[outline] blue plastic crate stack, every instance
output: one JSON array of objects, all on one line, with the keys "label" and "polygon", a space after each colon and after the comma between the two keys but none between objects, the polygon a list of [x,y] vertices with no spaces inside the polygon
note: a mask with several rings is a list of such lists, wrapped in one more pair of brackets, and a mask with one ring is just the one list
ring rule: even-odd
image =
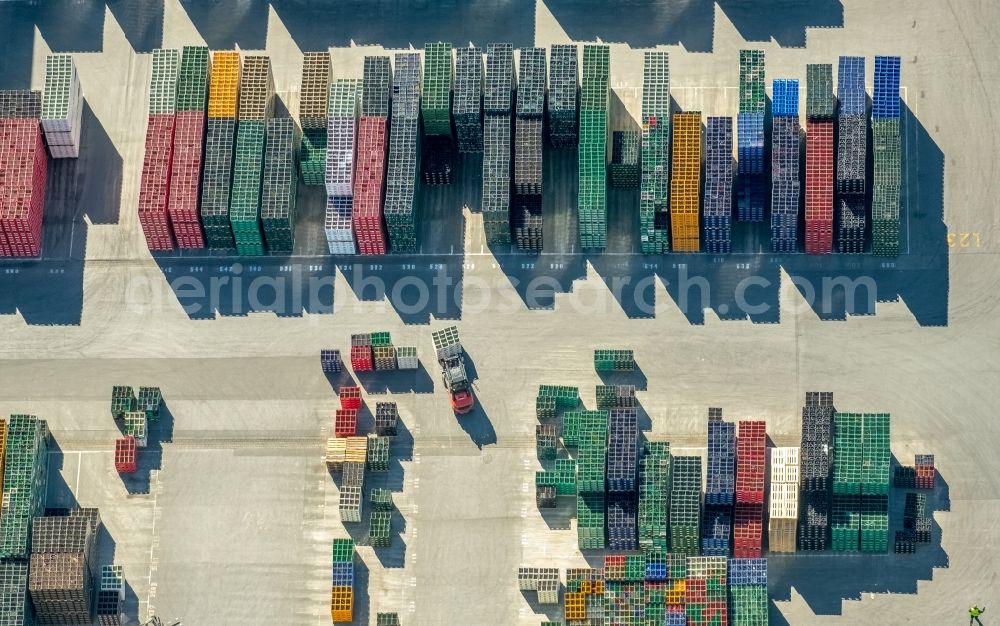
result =
[{"label": "blue plastic crate stack", "polygon": [[866,185],[865,176],[867,149],[866,93],[864,85],[865,61],[863,57],[849,57],[843,56],[839,58],[838,79],[838,138],[836,172],[838,249],[842,253],[863,253],[866,225]]},{"label": "blue plastic crate stack", "polygon": [[799,206],[801,187],[799,167],[800,129],[798,116],[799,98],[799,81],[794,79],[774,79],[772,109],[773,114],[771,167],[772,171],[771,213],[771,251],[778,253],[789,253],[796,251],[798,238]]},{"label": "blue plastic crate stack", "polygon": [[767,560],[762,557],[752,559],[730,559],[728,565],[728,581],[731,612],[729,622],[735,626],[767,626],[768,620],[769,601],[767,591]]},{"label": "blue plastic crate stack", "polygon": [[608,443],[606,469],[607,509],[607,532],[608,550],[638,550],[637,508],[638,492],[638,430],[637,413],[634,408],[616,408],[609,411]]},{"label": "blue plastic crate stack", "polygon": [[738,158],[738,217],[739,221],[761,222],[764,218],[764,125],[765,105],[764,82],[765,84],[764,52],[759,50],[741,50],[739,88],[740,94],[737,124]]},{"label": "blue plastic crate stack", "polygon": [[710,408],[709,412],[708,431],[707,470],[702,538],[701,543],[702,553],[707,556],[729,556],[731,552],[731,532],[735,487],[736,434],[733,422],[723,421],[721,408]]},{"label": "blue plastic crate stack", "polygon": [[875,56],[875,65],[872,120],[874,162],[873,175],[872,226],[872,252],[878,256],[895,257],[899,254],[901,162],[902,155],[900,117],[900,58],[896,56]]},{"label": "blue plastic crate stack", "polygon": [[732,188],[733,169],[732,164],[733,119],[729,117],[708,117],[707,122],[705,164],[705,186],[704,190],[703,219],[705,250],[710,253],[723,254],[731,253]]},{"label": "blue plastic crate stack", "polygon": [[512,144],[512,97],[516,81],[514,73],[513,48],[510,43],[497,43],[488,45],[486,67],[486,88],[484,100],[485,121],[484,134],[483,181],[483,219],[487,245],[509,245],[511,241],[510,214],[512,174],[511,168]]},{"label": "blue plastic crate stack", "polygon": [[515,241],[520,250],[540,252],[543,246],[542,231],[542,191],[543,119],[545,100],[546,72],[546,55],[542,47],[521,48],[518,81],[514,155],[514,183],[515,189],[513,221]]}]

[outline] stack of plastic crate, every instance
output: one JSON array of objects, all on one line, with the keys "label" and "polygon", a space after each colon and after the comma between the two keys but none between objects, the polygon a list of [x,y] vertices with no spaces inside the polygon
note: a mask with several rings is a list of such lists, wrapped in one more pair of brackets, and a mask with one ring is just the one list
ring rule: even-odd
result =
[{"label": "stack of plastic crate", "polygon": [[582,423],[577,454],[577,520],[579,545],[580,549],[603,549],[605,545],[605,478],[608,420],[606,412],[602,412],[587,420]]},{"label": "stack of plastic crate", "polygon": [[329,87],[328,100],[326,172],[325,176],[327,199],[324,226],[329,252],[333,254],[357,254],[353,224],[355,165],[355,153],[357,140],[358,110],[361,93],[361,81],[349,79],[338,79]]},{"label": "stack of plastic crate", "polygon": [[739,221],[760,222],[764,220],[764,134],[765,96],[765,65],[764,52],[760,50],[740,50],[739,111],[737,122],[738,148],[738,216]]},{"label": "stack of plastic crate", "polygon": [[729,598],[727,580],[727,557],[707,556],[705,557],[688,557],[687,562],[687,574],[684,593],[685,610],[689,626],[728,625],[728,602]]},{"label": "stack of plastic crate", "polygon": [[136,411],[126,413],[124,419],[124,432],[125,436],[133,438],[137,447],[144,448],[148,446],[148,420],[145,413]]},{"label": "stack of plastic crate", "polygon": [[595,371],[615,371],[633,371],[635,367],[634,354],[632,350],[612,349],[595,349],[594,354]]},{"label": "stack of plastic crate", "polygon": [[420,149],[419,123],[420,111],[421,63],[419,53],[396,53],[395,58],[395,71],[393,85],[392,110],[389,141],[389,149],[384,208],[384,213],[390,245],[393,251],[403,253],[417,252],[418,208],[416,201],[416,190]]},{"label": "stack of plastic crate", "polygon": [[30,555],[30,530],[33,518],[43,514],[48,472],[48,442],[49,432],[46,422],[30,415],[12,415],[8,423],[5,456],[3,492],[3,513],[0,517],[0,560],[27,560]]},{"label": "stack of plastic crate", "polygon": [[549,77],[548,118],[549,138],[553,149],[573,147],[577,144],[578,133],[577,114],[577,104],[579,80],[578,71],[578,52],[576,44],[553,44],[550,49],[549,61],[550,71]]},{"label": "stack of plastic crate", "polygon": [[173,250],[174,240],[168,213],[168,200],[171,178],[174,140],[177,85],[180,61],[180,51],[172,49],[155,49],[153,53],[146,138],[138,204],[138,213],[148,248],[152,251]]},{"label": "stack of plastic crate", "polygon": [[448,43],[425,43],[424,54],[425,67],[421,103],[424,133],[421,161],[421,166],[423,181],[429,185],[450,184],[453,158],[451,115],[451,95],[454,72],[452,45]]},{"label": "stack of plastic crate", "polygon": [[365,255],[385,255],[388,248],[385,231],[383,211],[383,195],[386,172],[386,158],[388,146],[388,126],[390,91],[393,80],[389,58],[384,56],[365,56],[364,63],[361,115],[358,125],[356,158],[351,215],[358,253]]},{"label": "stack of plastic crate", "polygon": [[517,118],[515,128],[514,161],[514,203],[513,228],[517,247],[522,250],[541,252],[543,244],[542,214],[543,154],[543,118],[545,106],[546,68],[545,51],[541,47],[521,48],[516,106]]},{"label": "stack of plastic crate", "polygon": [[800,473],[799,456],[799,449],[794,447],[771,447],[769,503],[768,545],[771,552],[796,552],[796,533],[798,522],[799,478]]},{"label": "stack of plastic crate", "polygon": [[833,421],[833,453],[831,525],[832,549],[836,551],[858,551],[860,546],[861,488],[863,452],[863,441],[862,437],[863,419],[862,414],[848,413],[835,413]]},{"label": "stack of plastic crate", "polygon": [[48,163],[39,122],[43,103],[38,92],[23,91],[19,92],[0,92],[0,169],[4,178],[4,188],[0,198],[0,257],[15,257],[38,256],[41,251],[41,245]]},{"label": "stack of plastic crate", "polygon": [[731,612],[730,620],[733,626],[767,626],[768,622],[769,600],[767,590],[767,560],[763,558],[745,559],[738,558],[729,560],[728,577],[728,587]]},{"label": "stack of plastic crate", "polygon": [[523,592],[530,591],[536,591],[539,604],[558,604],[558,592],[560,585],[558,568],[519,567],[518,572],[518,582],[519,590]]},{"label": "stack of plastic crate", "polygon": [[213,52],[209,85],[208,116],[206,131],[200,213],[207,247],[217,250],[229,250],[235,247],[229,212],[230,197],[233,174],[233,153],[235,139],[241,69],[241,56],[236,51]]},{"label": "stack of plastic crate", "polygon": [[936,473],[933,454],[917,454],[915,457],[915,487],[919,489],[935,489],[935,479]]},{"label": "stack of plastic crate", "polygon": [[[41,125],[45,135],[45,140],[52,158],[77,158],[79,155],[82,119],[83,96],[77,72],[71,54],[51,54],[46,57],[45,78],[41,109]],[[174,106],[171,98],[169,108]],[[176,66],[174,70],[176,80]]]},{"label": "stack of plastic crate", "polygon": [[669,520],[670,552],[693,557],[699,553],[699,537],[701,517],[701,507],[702,469],[701,458],[696,456],[675,456],[672,460],[672,482],[669,509]]},{"label": "stack of plastic crate", "polygon": [[672,249],[676,252],[700,252],[700,237],[699,214],[701,177],[701,113],[696,111],[673,114],[673,132],[670,201],[670,222]]},{"label": "stack of plastic crate", "polygon": [[123,565],[103,565],[101,570],[95,608],[99,626],[121,626],[123,620],[124,584]]},{"label": "stack of plastic crate", "polygon": [[455,75],[454,98],[452,104],[452,113],[454,118],[458,151],[464,153],[483,152],[483,115],[482,110],[483,82],[483,57],[481,49],[473,47],[456,48],[455,61],[456,71]]},{"label": "stack of plastic crate", "polygon": [[669,547],[667,529],[668,531],[671,460],[669,442],[652,442],[646,441],[640,467],[638,517],[638,541],[640,549],[647,552],[653,550],[666,551]]},{"label": "stack of plastic crate", "polygon": [[732,422],[722,421],[721,409],[709,409],[707,448],[707,475],[705,495],[705,506],[702,539],[701,543],[702,553],[708,556],[729,556],[731,552],[730,530],[732,525],[733,507],[735,499],[735,483],[736,437],[735,426]]},{"label": "stack of plastic crate", "polygon": [[802,431],[799,452],[800,471],[799,514],[797,541],[798,549],[804,551],[821,551],[827,549],[829,533],[830,491],[830,475],[831,467],[830,450],[834,409],[832,392],[807,392],[805,405],[802,410]]},{"label": "stack of plastic crate", "polygon": [[640,175],[639,166],[640,136],[638,131],[613,131],[612,136],[612,159],[609,168],[611,187],[619,189],[633,189],[638,188]]},{"label": "stack of plastic crate", "polygon": [[263,255],[265,250],[261,222],[261,191],[265,150],[266,125],[273,115],[274,99],[274,85],[269,56],[251,55],[244,59],[240,83],[238,120],[229,215],[238,254],[242,256]]},{"label": "stack of plastic crate", "polygon": [[661,625],[666,621],[666,596],[668,569],[668,556],[665,550],[646,551],[643,555],[645,564],[645,579],[643,593],[644,606],[643,611],[646,622]]},{"label": "stack of plastic crate", "polygon": [[72,509],[67,516],[35,517],[32,523],[30,564],[29,568],[29,590],[37,622],[41,624],[91,624],[94,600],[93,560],[97,534],[100,527],[100,516],[97,509]]},{"label": "stack of plastic crate", "polygon": [[772,183],[770,224],[772,253],[790,253],[797,251],[799,214],[800,182],[799,165],[800,137],[799,112],[799,81],[794,79],[774,79],[773,84],[771,177]]},{"label": "stack of plastic crate", "polygon": [[894,257],[899,253],[901,165],[902,154],[900,120],[900,58],[896,56],[876,56],[872,114],[873,143],[874,159],[872,213],[872,250],[877,256]]},{"label": "stack of plastic crate", "polygon": [[605,586],[604,570],[599,568],[572,568],[566,570],[566,590],[564,596],[564,611],[565,619],[571,623],[577,623],[588,619],[588,612],[591,616],[598,615],[603,615],[603,605]]},{"label": "stack of plastic crate", "polygon": [[706,131],[705,182],[703,216],[704,238],[706,251],[713,254],[727,254],[731,252],[732,192],[733,177],[732,156],[732,117],[708,117]]},{"label": "stack of plastic crate", "polygon": [[862,417],[861,507],[860,546],[863,552],[885,552],[888,547],[888,498],[890,486],[890,414],[875,414],[865,413]]},{"label": "stack of plastic crate", "polygon": [[836,178],[836,188],[838,196],[837,226],[838,234],[837,240],[839,253],[860,253],[864,251],[866,223],[866,182],[867,136],[866,95],[864,83],[865,61],[864,57],[849,57],[843,56],[839,58],[838,79],[838,136]]},{"label": "stack of plastic crate", "polygon": [[578,162],[578,212],[581,247],[590,250],[603,250],[606,246],[607,238],[606,157],[608,133],[610,54],[608,46],[587,44],[583,48],[582,81],[580,108]]},{"label": "stack of plastic crate", "polygon": [[669,57],[667,52],[645,52],[644,58],[642,104],[641,169],[639,220],[641,251],[645,254],[662,254],[669,251],[669,215],[668,194],[670,183],[670,107]]},{"label": "stack of plastic crate", "polygon": [[604,609],[603,613],[604,623],[611,624],[645,623],[644,583],[645,569],[642,555],[607,555],[605,559],[604,576]]},{"label": "stack of plastic crate", "polygon": [[614,550],[637,550],[637,546],[638,448],[638,436],[637,413],[634,408],[617,408],[609,411],[609,429],[606,470],[607,510],[607,530],[608,548]]},{"label": "stack of plastic crate", "polygon": [[355,549],[353,540],[348,538],[333,539],[332,554],[331,618],[334,623],[353,622],[353,608],[355,573]]},{"label": "stack of plastic crate", "polygon": [[7,423],[5,419],[0,419],[0,495],[2,495],[3,487],[4,457],[6,449],[7,435]]},{"label": "stack of plastic crate", "polygon": [[302,147],[299,157],[299,167],[305,185],[323,185],[325,178],[329,178],[329,170],[328,93],[331,80],[331,63],[329,51],[305,52],[303,56],[301,91],[299,101],[299,119],[302,131]]},{"label": "stack of plastic crate", "polygon": [[487,47],[484,133],[483,182],[483,220],[487,245],[506,245],[511,242],[510,213],[512,174],[511,170],[512,144],[512,103],[513,91],[516,87],[512,45],[507,43],[491,44]]},{"label": "stack of plastic crate", "polygon": [[738,425],[736,456],[736,475],[734,527],[734,548],[733,555],[738,558],[760,558],[762,548],[762,518],[766,456],[766,425],[764,421],[741,420]]},{"label": "stack of plastic crate", "polygon": [[208,47],[186,46],[182,49],[176,89],[176,109],[170,182],[168,200],[168,213],[178,249],[199,249],[205,247],[205,241],[200,222],[198,203],[200,193],[206,118],[209,69],[210,57]]},{"label": "stack of plastic crate", "polygon": [[261,218],[266,244],[269,251],[290,253],[293,248],[298,180],[295,152],[297,135],[297,129],[293,119],[286,117],[269,119],[266,123],[266,140],[261,197]]},{"label": "stack of plastic crate", "polygon": [[833,121],[836,109],[836,99],[833,93],[832,66],[828,64],[809,64],[807,68],[807,110],[805,212],[805,252],[811,254],[827,254],[833,251],[833,233],[834,127]]}]

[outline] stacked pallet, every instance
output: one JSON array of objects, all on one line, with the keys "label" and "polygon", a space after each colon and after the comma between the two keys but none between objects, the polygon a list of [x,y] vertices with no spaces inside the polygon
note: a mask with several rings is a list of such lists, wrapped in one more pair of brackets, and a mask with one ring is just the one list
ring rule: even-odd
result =
[{"label": "stacked pallet", "polygon": [[43,106],[40,93],[27,91],[15,92],[0,92],[0,170],[4,177],[3,189],[0,193],[0,257],[20,257],[37,256],[41,253],[42,234],[48,163],[39,118]]},{"label": "stacked pallet", "polygon": [[100,527],[100,517],[97,509],[72,509],[67,516],[55,517],[35,517],[32,524],[31,551],[29,570],[29,591],[38,624],[75,624],[90,623],[95,595],[92,562],[97,533]]},{"label": "stacked pallet", "polygon": [[261,196],[266,128],[267,122],[273,115],[274,97],[274,85],[269,56],[255,55],[245,57],[240,80],[239,103],[232,188],[229,211],[229,216],[238,255],[251,256],[264,254],[264,242],[260,220]]},{"label": "stacked pallet", "polygon": [[264,159],[260,214],[267,248],[271,252],[291,253],[293,248],[296,214],[296,201],[298,178],[295,150],[297,142],[297,129],[293,120],[287,117],[267,119],[265,129],[267,139]]},{"label": "stacked pallet", "polygon": [[456,48],[454,97],[452,105],[452,114],[454,118],[458,151],[464,153],[483,152],[483,115],[482,111],[483,85],[483,61],[481,49],[472,47]]},{"label": "stacked pallet", "polygon": [[592,417],[581,422],[577,457],[577,517],[579,549],[605,549],[605,480],[607,451],[608,413],[602,411],[593,413]]},{"label": "stacked pallet", "polygon": [[573,44],[553,44],[550,49],[549,63],[550,69],[549,81],[548,116],[549,137],[552,147],[556,149],[574,147],[578,140],[577,102],[579,81],[578,68],[578,55],[577,46]]},{"label": "stacked pallet", "polygon": [[353,606],[355,574],[354,570],[355,560],[355,549],[353,540],[348,538],[339,539],[333,539],[332,555],[331,620],[336,623],[353,622]]},{"label": "stacked pallet", "polygon": [[901,166],[902,151],[901,144],[899,87],[900,83],[900,57],[876,56],[872,116],[874,162],[872,212],[872,250],[875,255],[889,257],[899,256]]},{"label": "stacked pallet", "polygon": [[638,547],[645,552],[656,551],[666,552],[669,547],[668,531],[671,461],[669,443],[646,441],[644,445],[644,450],[640,466],[639,500],[638,507]]},{"label": "stacked pallet", "polygon": [[837,226],[838,234],[837,241],[839,253],[860,253],[864,251],[866,223],[866,184],[865,177],[867,150],[866,94],[864,85],[865,61],[863,57],[849,57],[843,56],[839,58],[838,79],[838,136],[836,178],[836,189],[838,196]]},{"label": "stacked pallet", "polygon": [[702,553],[707,556],[728,556],[731,552],[731,530],[735,492],[736,426],[731,422],[723,421],[721,409],[709,409],[707,445],[707,471],[704,518],[701,545]]},{"label": "stacked pallet", "polygon": [[687,615],[687,625],[692,626],[726,626],[729,622],[727,578],[727,557],[708,556],[706,557],[693,557],[687,559],[687,575],[684,592],[685,611]]},{"label": "stacked pallet", "polygon": [[331,254],[357,254],[353,223],[353,217],[356,147],[358,136],[358,111],[362,88],[360,80],[339,79],[329,86],[326,110],[328,114],[326,130],[327,146],[325,179],[327,198],[324,226],[328,248]]},{"label": "stacked pallet", "polygon": [[331,80],[331,62],[329,52],[325,51],[304,52],[302,69],[301,90],[299,101],[299,119],[302,131],[302,149],[299,155],[299,167],[305,185],[329,185],[328,128],[328,90]]},{"label": "stacked pallet", "polygon": [[416,193],[420,148],[419,124],[420,112],[421,63],[419,53],[396,53],[395,58],[395,71],[393,82],[392,110],[389,140],[389,151],[386,174],[386,188],[383,209],[390,245],[395,252],[412,253],[417,251],[417,230],[419,221],[416,202]]},{"label": "stacked pallet", "polygon": [[833,121],[836,105],[832,84],[832,66],[828,64],[809,64],[807,68],[807,124],[806,147],[805,232],[805,251],[809,254],[827,254],[832,252],[833,246],[834,129]]},{"label": "stacked pallet", "polygon": [[99,626],[121,626],[123,620],[124,584],[123,567],[119,565],[104,565],[101,569],[95,607]]},{"label": "stacked pallet", "polygon": [[637,506],[638,494],[637,474],[638,470],[638,425],[636,408],[617,408],[609,410],[609,431],[606,468],[607,512],[607,532],[608,548],[614,550],[638,550]]},{"label": "stacked pallet", "polygon": [[669,215],[668,194],[670,186],[670,104],[669,59],[667,52],[645,52],[644,58],[642,104],[641,169],[639,221],[641,251],[645,254],[662,254],[669,251]]},{"label": "stacked pallet", "polygon": [[606,177],[607,173],[606,160],[609,107],[609,87],[610,55],[608,45],[585,45],[583,50],[582,83],[580,107],[578,165],[578,213],[581,248],[593,250],[602,250],[606,247],[607,233]]},{"label": "stacked pallet", "polygon": [[424,54],[425,71],[423,77],[421,108],[424,130],[424,140],[421,159],[421,169],[424,183],[430,185],[450,184],[454,157],[452,139],[451,110],[451,97],[454,69],[451,43],[425,43]]},{"label": "stacked pallet", "polygon": [[791,79],[777,80],[773,80],[772,164],[772,182],[770,223],[772,253],[790,253],[796,251],[798,238],[800,184],[799,163],[800,141],[798,80]]},{"label": "stacked pallet", "polygon": [[485,117],[483,171],[483,218],[487,245],[505,245],[511,242],[510,214],[511,184],[512,93],[515,88],[515,81],[512,44],[489,44],[487,50],[486,73],[486,88],[484,100]]},{"label": "stacked pallet", "polygon": [[800,472],[799,513],[797,540],[798,549],[804,551],[822,551],[827,549],[829,532],[830,494],[830,475],[831,467],[830,450],[834,409],[832,392],[807,392],[805,405],[802,410],[802,427],[800,451]]},{"label": "stacked pallet", "polygon": [[777,447],[770,449],[770,481],[769,504],[768,544],[770,552],[796,552],[796,532],[798,523],[799,477],[800,472],[799,449],[794,447]]},{"label": "stacked pallet", "polygon": [[[51,54],[46,57],[45,78],[40,115],[46,143],[52,158],[77,158],[79,154],[82,120],[83,97],[78,75],[72,57],[67,54]],[[168,106],[173,107],[172,99]],[[33,119],[39,115],[31,115]]]},{"label": "stacked pallet", "polygon": [[205,239],[200,222],[198,204],[200,194],[207,106],[207,98],[210,57],[208,47],[185,46],[182,51],[176,89],[176,107],[170,182],[168,200],[168,211],[171,227],[179,249],[199,249],[205,247]]},{"label": "stacked pallet", "polygon": [[890,416],[886,414],[864,414],[862,428],[861,498],[860,547],[863,552],[886,552],[888,547],[888,500],[890,484]]},{"label": "stacked pallet", "polygon": [[833,423],[834,454],[833,458],[831,524],[832,549],[836,551],[856,551],[860,548],[861,486],[863,447],[863,418],[861,414],[847,413],[835,413]]},{"label": "stacked pallet", "polygon": [[701,516],[701,493],[702,481],[701,472],[702,466],[700,457],[692,456],[675,456],[672,460],[672,482],[670,499],[669,522],[670,552],[687,556],[696,556],[699,552],[699,536]]},{"label": "stacked pallet", "polygon": [[28,560],[30,553],[30,531],[32,519],[42,513],[47,483],[47,456],[49,431],[46,422],[30,415],[12,415],[7,425],[3,491],[3,514],[0,518],[0,560]]},{"label": "stacked pallet", "polygon": [[735,626],[767,626],[768,620],[769,600],[767,590],[767,560],[762,558],[752,559],[731,559],[728,565],[728,587],[731,610],[731,623]]},{"label": "stacked pallet", "polygon": [[736,460],[736,477],[734,527],[734,556],[738,558],[759,558],[762,550],[762,514],[764,495],[766,432],[765,422],[761,421],[741,420],[738,425]]},{"label": "stacked pallet", "polygon": [[232,228],[229,216],[230,195],[233,175],[233,152],[235,139],[241,69],[241,57],[236,51],[213,52],[212,69],[209,85],[208,115],[205,144],[200,213],[207,247],[217,250],[229,250],[235,247]]},{"label": "stacked pallet", "polygon": [[673,135],[670,198],[670,227],[673,252],[700,252],[699,206],[700,200],[701,172],[701,113],[696,111],[673,114]]},{"label": "stacked pallet", "polygon": [[180,52],[173,49],[155,49],[153,53],[146,138],[138,204],[138,213],[149,251],[173,250],[174,239],[169,220],[168,205],[172,166],[175,124],[177,84],[180,64]]},{"label": "stacked pallet", "polygon": [[760,222],[764,220],[764,139],[765,85],[764,52],[759,50],[740,50],[739,111],[737,122],[738,148],[738,217],[739,221]]},{"label": "stacked pallet", "polygon": [[541,252],[543,244],[542,211],[542,186],[543,124],[546,78],[546,64],[544,48],[521,48],[517,92],[514,155],[514,191],[513,227],[516,244],[519,250]]},{"label": "stacked pallet", "polygon": [[358,254],[368,255],[385,255],[388,249],[383,214],[383,198],[386,170],[386,157],[388,146],[388,126],[390,91],[393,80],[389,58],[384,56],[366,56],[364,60],[361,115],[358,125],[356,158],[351,215]]},{"label": "stacked pallet", "polygon": [[731,252],[732,190],[733,177],[732,156],[732,117],[708,117],[707,122],[706,135],[705,182],[703,216],[704,236],[706,251],[715,254],[727,254]]}]

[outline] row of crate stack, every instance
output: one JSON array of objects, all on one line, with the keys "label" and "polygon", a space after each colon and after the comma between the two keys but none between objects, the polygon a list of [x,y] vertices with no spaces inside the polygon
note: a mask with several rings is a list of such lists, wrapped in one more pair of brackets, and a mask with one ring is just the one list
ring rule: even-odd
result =
[{"label": "row of crate stack", "polygon": [[332,544],[332,566],[331,599],[330,609],[332,622],[339,623],[348,623],[354,621],[353,610],[355,591],[355,561],[356,557],[354,541],[349,538],[335,538]]},{"label": "row of crate stack", "polygon": [[[415,370],[420,366],[415,346],[396,346],[392,344],[391,334],[387,331],[375,331],[377,332],[355,334],[351,335],[350,363],[354,372],[376,371]],[[334,359],[340,364],[340,351],[330,351],[336,353],[335,357],[328,351],[327,360]],[[336,365],[332,371],[338,371],[342,365]]]},{"label": "row of crate stack", "polygon": [[139,387],[137,396],[133,387],[121,385],[112,387],[111,413],[122,432],[122,436],[115,441],[114,463],[116,471],[122,474],[136,473],[138,465],[138,450],[148,447],[150,424],[159,420],[162,400],[160,389],[156,387]]}]

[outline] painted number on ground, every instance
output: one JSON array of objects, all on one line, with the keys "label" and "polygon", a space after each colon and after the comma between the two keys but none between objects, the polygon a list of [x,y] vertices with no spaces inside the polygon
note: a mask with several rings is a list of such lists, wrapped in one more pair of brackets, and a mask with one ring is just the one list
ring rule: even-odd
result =
[{"label": "painted number on ground", "polygon": [[948,233],[947,238],[949,247],[969,248],[972,247],[977,248],[981,247],[981,235],[977,232],[965,232],[961,233]]}]

